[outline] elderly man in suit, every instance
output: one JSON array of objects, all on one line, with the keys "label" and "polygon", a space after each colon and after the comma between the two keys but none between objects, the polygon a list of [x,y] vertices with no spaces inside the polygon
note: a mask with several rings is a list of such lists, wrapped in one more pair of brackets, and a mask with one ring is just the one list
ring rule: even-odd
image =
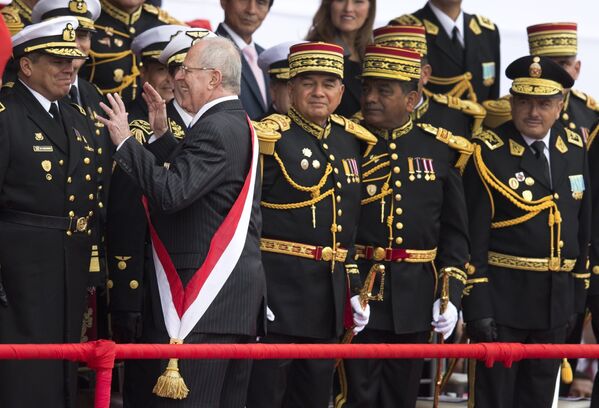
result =
[{"label": "elderly man in suit", "polygon": [[[257,179],[258,143],[238,97],[240,85],[241,65],[239,53],[232,42],[223,38],[205,38],[190,49],[175,79],[184,81],[190,90],[181,104],[188,112],[197,112],[184,139],[178,143],[168,126],[165,102],[149,84],[144,85],[144,98],[148,103],[149,121],[154,133],[147,146],[142,146],[131,134],[123,102],[118,95],[109,95],[110,107],[103,105],[109,119],[100,119],[108,128],[117,151],[114,157],[118,166],[135,181],[146,197],[145,204],[151,239],[151,256],[154,262],[154,280],[146,287],[149,304],[143,317],[142,341],[180,343],[245,343],[253,341],[264,325],[265,281],[259,246],[261,219],[259,208],[260,184]],[[189,395],[184,391],[176,395],[161,391],[162,378],[153,390],[159,397],[151,396],[153,381],[167,362],[148,362],[146,385],[141,383],[136,391],[140,397],[133,406],[222,407],[244,407],[251,362],[247,360],[183,360],[180,365],[180,373],[192,391]],[[172,367],[177,361],[170,361],[166,371],[177,371]],[[176,401],[158,397],[184,398]]]},{"label": "elderly man in suit", "polygon": [[270,10],[274,0],[221,0],[221,6],[224,11],[225,17],[224,22],[218,26],[216,33],[233,41],[242,53],[242,70],[240,98],[243,106],[251,119],[260,119],[264,117],[268,110],[271,102],[268,90],[269,80],[268,76],[262,72],[258,64],[258,56],[265,50],[252,40],[253,34],[260,26]]}]

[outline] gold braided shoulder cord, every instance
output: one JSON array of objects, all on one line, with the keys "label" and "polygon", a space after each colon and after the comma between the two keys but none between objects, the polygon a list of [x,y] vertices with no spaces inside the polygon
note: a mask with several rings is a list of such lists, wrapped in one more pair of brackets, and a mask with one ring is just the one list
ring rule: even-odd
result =
[{"label": "gold braided shoulder cord", "polygon": [[[132,54],[132,59],[131,74],[124,76],[120,85],[114,88],[101,90],[102,94],[113,93],[119,93],[131,85],[137,89],[136,78],[141,74],[137,66],[135,54],[131,50],[115,53],[98,53],[90,50],[90,57],[92,58],[91,71],[89,80],[92,81],[95,75],[96,66],[120,60]],[[108,58],[101,61],[96,62],[96,58]]]},{"label": "gold braided shoulder cord", "polygon": [[[554,257],[555,242],[558,241],[557,250],[555,254],[558,261],[560,259],[561,251],[561,247],[559,244],[561,237],[561,225],[562,219],[557,205],[549,195],[529,203],[525,203],[522,198],[504,184],[487,168],[482,159],[480,146],[477,146],[474,152],[478,171],[485,182],[511,202],[516,207],[528,213],[522,216],[509,220],[496,222],[491,224],[491,228],[503,228],[517,225],[526,221],[534,217],[544,210],[549,210],[548,221],[548,226],[550,230],[550,249],[551,257]],[[554,235],[554,227],[557,223],[557,234]],[[553,239],[556,235],[556,240]]]},{"label": "gold braided shoulder cord", "polygon": [[382,154],[375,156],[373,156],[367,161],[362,164],[362,167],[366,167],[367,166],[371,163],[379,160],[389,155],[388,153],[382,153]]},{"label": "gold braided shoulder cord", "polygon": [[377,171],[386,167],[388,167],[390,166],[390,162],[388,160],[387,162],[381,163],[370,169],[364,172],[363,171],[362,178],[363,180],[370,175],[374,174]]},{"label": "gold braided shoulder cord", "polygon": [[463,94],[467,91],[469,96],[468,99],[474,102],[477,102],[477,97],[475,92],[471,83],[472,75],[471,73],[467,72],[464,74],[452,77],[440,77],[432,76],[428,79],[432,84],[445,86],[456,85],[451,90],[445,93],[446,95],[461,98]]}]

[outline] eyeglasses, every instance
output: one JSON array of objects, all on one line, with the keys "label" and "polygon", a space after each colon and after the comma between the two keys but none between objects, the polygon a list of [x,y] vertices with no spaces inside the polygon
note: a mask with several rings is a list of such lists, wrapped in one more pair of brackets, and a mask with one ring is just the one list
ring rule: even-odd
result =
[{"label": "eyeglasses", "polygon": [[179,67],[186,73],[188,73],[196,70],[201,71],[211,70],[215,70],[215,68],[203,67],[191,67],[187,66],[184,64],[183,64]]}]

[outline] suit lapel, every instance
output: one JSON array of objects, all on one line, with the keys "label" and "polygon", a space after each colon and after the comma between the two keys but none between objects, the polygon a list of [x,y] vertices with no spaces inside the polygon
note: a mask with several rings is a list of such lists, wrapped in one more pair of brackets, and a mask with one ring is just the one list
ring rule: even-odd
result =
[{"label": "suit lapel", "polygon": [[455,55],[452,51],[454,49],[454,45],[441,24],[436,17],[434,13],[427,3],[424,8],[425,15],[424,17],[439,27],[437,35],[433,35],[436,46],[444,53],[459,67],[463,67],[463,62],[459,56]]},{"label": "suit lapel", "polygon": [[550,144],[549,148],[550,154],[551,172],[553,184],[553,190],[557,191],[565,179],[567,171],[567,160],[564,154],[557,149],[556,145],[557,137],[561,136],[563,142],[564,139],[564,134],[560,135],[560,133],[556,128],[552,128],[551,131]]},{"label": "suit lapel", "polygon": [[60,109],[63,113],[62,115],[69,145],[69,151],[68,170],[67,175],[71,175],[79,163],[82,155],[81,148],[86,141],[82,139],[80,130],[73,127],[77,122],[72,116],[68,106],[66,106],[65,102],[61,101],[60,104]]},{"label": "suit lapel", "polygon": [[480,42],[476,40],[477,35],[474,33],[470,27],[470,23],[474,16],[469,14],[464,13],[464,30],[465,52],[465,58],[464,65],[468,71],[472,72],[473,70],[478,69],[477,64],[480,64],[479,46]]},{"label": "suit lapel", "polygon": [[15,85],[15,89],[20,95],[24,102],[23,106],[27,106],[28,116],[34,124],[35,123],[54,145],[64,153],[67,152],[66,138],[60,133],[64,132],[43,108],[34,96],[30,93],[28,89],[17,80]]}]

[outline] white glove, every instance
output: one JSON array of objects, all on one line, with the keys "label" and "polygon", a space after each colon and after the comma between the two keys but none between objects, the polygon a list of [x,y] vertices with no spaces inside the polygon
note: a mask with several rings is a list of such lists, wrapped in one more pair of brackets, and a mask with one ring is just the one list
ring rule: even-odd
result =
[{"label": "white glove", "polygon": [[266,317],[268,321],[273,322],[275,320],[275,316],[271,309],[267,306],[266,313]]},{"label": "white glove", "polygon": [[458,319],[458,315],[457,308],[449,301],[446,309],[444,313],[440,316],[440,299],[437,299],[434,303],[432,312],[433,316],[433,320],[430,324],[434,327],[434,331],[442,334],[445,339],[449,338],[456,326]]},{"label": "white glove", "polygon": [[352,307],[353,311],[353,321],[355,326],[353,330],[354,334],[361,332],[368,323],[370,314],[370,306],[367,304],[365,309],[363,309],[361,304],[359,295],[355,295],[350,299],[350,303]]}]

